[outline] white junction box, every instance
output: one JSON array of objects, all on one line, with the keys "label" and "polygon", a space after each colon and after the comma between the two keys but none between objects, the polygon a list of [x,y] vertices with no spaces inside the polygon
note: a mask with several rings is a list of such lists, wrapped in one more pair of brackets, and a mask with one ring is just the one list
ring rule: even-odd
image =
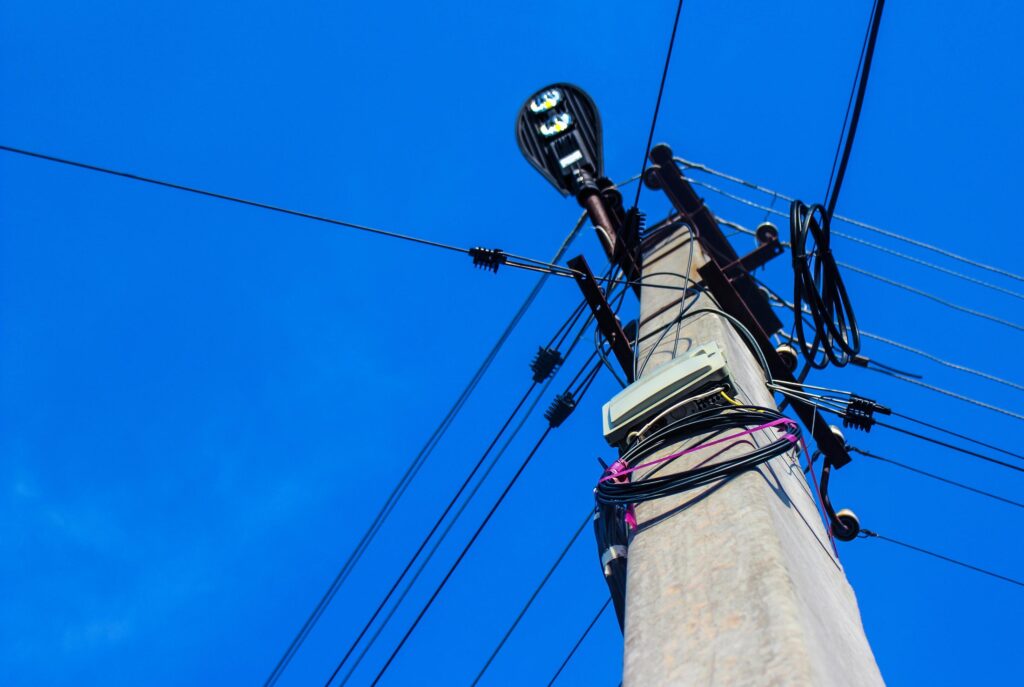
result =
[{"label": "white junction box", "polygon": [[675,404],[695,394],[698,390],[715,382],[724,382],[729,376],[724,356],[716,343],[708,342],[691,349],[687,354],[661,366],[654,374],[636,381],[624,389],[604,405],[602,411],[604,436],[610,445],[621,443],[628,433]]}]

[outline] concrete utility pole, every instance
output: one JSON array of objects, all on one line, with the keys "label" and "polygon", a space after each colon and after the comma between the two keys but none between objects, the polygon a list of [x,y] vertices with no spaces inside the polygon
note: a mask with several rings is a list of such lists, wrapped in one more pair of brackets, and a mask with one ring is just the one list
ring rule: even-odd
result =
[{"label": "concrete utility pole", "polygon": [[[674,687],[690,685],[877,685],[884,684],[863,630],[855,596],[834,554],[813,497],[794,452],[710,487],[637,505],[638,528],[629,548],[625,630],[624,687]],[[701,313],[675,325],[653,354],[641,376],[647,376],[668,361],[708,341],[716,342],[724,353],[741,402],[775,408],[760,366],[733,326],[722,316]],[[682,285],[679,276],[650,276],[642,289],[639,359],[642,363],[660,331],[678,317],[680,291],[648,287],[652,284]],[[685,224],[647,242],[642,257],[643,274],[684,273],[693,235]],[[715,461],[747,453],[752,446],[747,437],[716,456]],[[690,278],[700,281],[697,269],[710,259],[696,241]],[[659,474],[691,467],[710,456],[696,455],[677,461]],[[717,307],[711,297],[703,293],[695,308]]]}]

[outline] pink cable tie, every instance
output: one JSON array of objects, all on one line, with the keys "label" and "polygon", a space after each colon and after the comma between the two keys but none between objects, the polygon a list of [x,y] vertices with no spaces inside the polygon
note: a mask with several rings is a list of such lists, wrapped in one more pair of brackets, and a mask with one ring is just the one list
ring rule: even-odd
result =
[{"label": "pink cable tie", "polygon": [[[609,469],[608,474],[600,479],[599,483],[619,479],[638,470],[660,464],[699,450],[727,442],[766,429],[784,424],[796,427],[797,423],[789,418],[780,418],[770,422],[726,437],[697,445],[655,460],[630,468],[618,469],[614,463]],[[783,438],[795,444],[797,437],[790,433],[786,433]]]}]

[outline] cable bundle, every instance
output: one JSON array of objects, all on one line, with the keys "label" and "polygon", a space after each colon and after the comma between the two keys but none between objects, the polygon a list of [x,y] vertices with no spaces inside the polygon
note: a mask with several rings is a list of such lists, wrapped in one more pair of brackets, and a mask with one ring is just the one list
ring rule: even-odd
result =
[{"label": "cable bundle", "polygon": [[[773,409],[742,405],[730,407],[716,407],[696,412],[655,432],[626,451],[601,479],[595,490],[596,502],[602,506],[624,506],[681,493],[725,479],[752,468],[787,452],[801,439],[801,430],[795,422]],[[739,440],[758,431],[772,429],[783,432],[765,445],[757,447],[745,455],[708,465],[663,476],[654,476],[658,470],[681,457],[709,447]],[[659,458],[647,460],[669,446],[689,439],[702,439],[697,445]],[[636,474],[640,468],[660,466],[637,479]],[[742,430],[730,434],[728,430]]]},{"label": "cable bundle", "polygon": [[[794,273],[794,296],[795,312],[804,311],[804,303],[813,321],[814,331],[813,343],[808,345],[802,318],[795,318],[794,325],[800,347],[808,363],[816,369],[824,369],[830,362],[837,366],[845,366],[860,352],[860,338],[855,315],[830,246],[830,220],[822,205],[816,204],[809,206],[798,200],[793,200],[790,210],[790,239],[792,262]],[[824,352],[824,357],[819,357],[819,351]]]}]

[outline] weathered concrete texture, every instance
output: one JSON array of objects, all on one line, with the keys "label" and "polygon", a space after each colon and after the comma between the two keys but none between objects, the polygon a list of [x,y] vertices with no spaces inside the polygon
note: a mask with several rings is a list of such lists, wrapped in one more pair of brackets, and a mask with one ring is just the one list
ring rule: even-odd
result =
[{"label": "weathered concrete texture", "polygon": [[[861,687],[883,683],[862,627],[855,597],[833,552],[795,452],[721,484],[637,507],[640,527],[629,549],[625,639],[624,686],[645,687],[696,685],[847,685]],[[689,318],[660,344],[643,374],[696,346],[714,339],[722,348],[743,402],[774,407],[762,370],[731,325],[717,314],[703,314]],[[689,253],[686,228],[645,256],[644,273],[684,271]],[[678,291],[644,287],[640,313],[652,313],[680,297]],[[741,454],[768,438],[763,432],[723,451],[714,460]],[[641,326],[641,336],[661,329],[679,315],[676,307]],[[688,469],[709,456],[692,456],[667,469]],[[652,282],[680,285],[680,277],[651,277]],[[706,259],[696,246],[693,271]],[[697,308],[716,306],[709,296],[702,296]],[[648,353],[642,346],[639,361]]]}]

